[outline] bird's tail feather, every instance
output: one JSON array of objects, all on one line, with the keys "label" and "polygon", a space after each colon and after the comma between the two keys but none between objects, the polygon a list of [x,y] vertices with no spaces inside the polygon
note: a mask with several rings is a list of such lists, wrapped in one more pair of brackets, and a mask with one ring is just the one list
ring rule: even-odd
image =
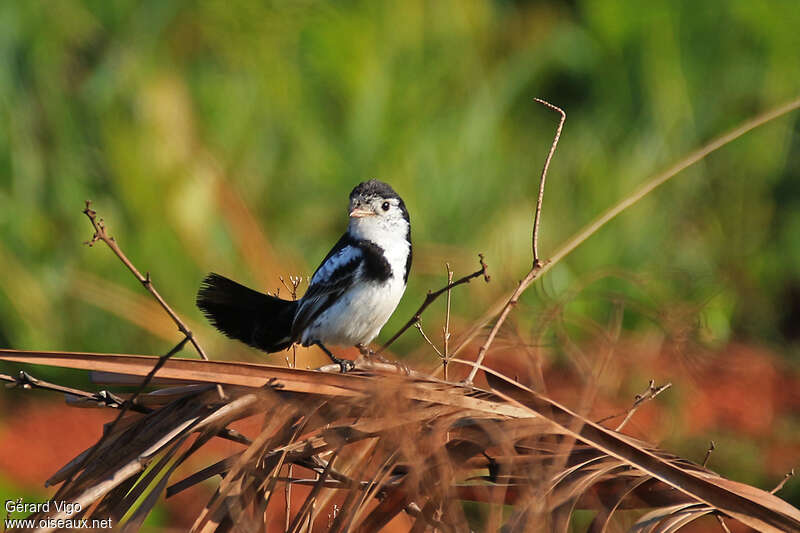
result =
[{"label": "bird's tail feather", "polygon": [[227,336],[268,352],[276,352],[291,345],[290,332],[298,302],[284,300],[255,291],[216,273],[211,273],[203,281],[197,296],[196,304],[215,327]]}]

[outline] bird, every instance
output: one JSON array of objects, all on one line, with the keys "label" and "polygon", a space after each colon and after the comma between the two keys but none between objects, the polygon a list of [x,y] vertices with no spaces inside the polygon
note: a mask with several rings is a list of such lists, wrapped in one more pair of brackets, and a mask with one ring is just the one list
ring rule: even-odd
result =
[{"label": "bird", "polygon": [[395,310],[406,288],[412,261],[410,217],[404,202],[391,186],[374,178],[354,186],[349,196],[349,222],[345,232],[324,258],[310,279],[308,288],[300,299],[286,300],[251,289],[219,274],[211,273],[205,277],[197,294],[196,304],[213,326],[227,336],[268,353],[280,351],[294,344],[319,347],[345,372],[353,368],[352,362],[335,356],[327,346],[356,346],[364,354],[369,354],[368,345],[378,334]]}]

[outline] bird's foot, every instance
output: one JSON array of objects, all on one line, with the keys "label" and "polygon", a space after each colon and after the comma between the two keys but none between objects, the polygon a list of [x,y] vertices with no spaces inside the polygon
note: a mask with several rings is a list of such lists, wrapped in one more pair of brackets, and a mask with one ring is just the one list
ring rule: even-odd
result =
[{"label": "bird's foot", "polygon": [[354,365],[353,361],[346,359],[336,357],[334,354],[321,343],[317,342],[316,345],[320,347],[326,354],[330,358],[332,362],[339,365],[342,373],[346,373],[354,369],[355,365]]},{"label": "bird's foot", "polygon": [[347,359],[331,357],[332,361],[340,366],[341,373],[346,373],[354,369],[355,365],[353,361]]}]

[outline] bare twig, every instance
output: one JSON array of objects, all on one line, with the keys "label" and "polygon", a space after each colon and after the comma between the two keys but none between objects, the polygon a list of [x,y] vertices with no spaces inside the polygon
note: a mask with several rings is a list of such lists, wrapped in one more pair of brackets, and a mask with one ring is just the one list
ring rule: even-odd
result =
[{"label": "bare twig", "polygon": [[542,170],[534,220],[532,242],[533,264],[538,264],[540,260],[538,250],[538,240],[539,224],[543,199],[546,178],[548,169],[561,135],[566,116],[565,112],[560,108],[540,98],[534,98],[535,101],[561,114],[561,118],[554,137],[550,150],[546,159]]},{"label": "bare twig", "polygon": [[721,515],[717,514],[714,514],[717,520],[724,532],[729,533],[731,533],[730,529],[729,529]]},{"label": "bare twig", "polygon": [[518,286],[504,306],[487,339],[479,349],[476,359],[476,365],[472,367],[464,383],[469,384],[473,383],[475,377],[485,357],[488,350],[513,307],[517,304],[522,293],[538,278],[546,264],[541,261],[538,254],[538,235],[539,221],[546,177],[550,162],[558,143],[566,116],[563,110],[543,100],[536,98],[535,100],[551,109],[555,110],[562,114],[540,177],[540,186],[538,195],[532,235],[533,261],[532,268]]},{"label": "bare twig", "polygon": [[671,383],[656,387],[653,380],[650,380],[648,387],[643,393],[636,396],[633,405],[628,411],[624,419],[615,429],[615,431],[621,431],[622,429],[629,421],[642,404],[652,399],[665,390],[671,387]]},{"label": "bare twig", "polygon": [[[286,283],[282,275],[278,278],[290,294],[293,301],[297,300],[297,290],[302,281],[302,276],[297,276],[289,275],[289,281],[290,285]],[[285,526],[284,530],[288,531],[290,525],[292,493],[292,483],[286,483],[284,488],[285,504]],[[287,356],[287,365],[291,368],[296,368],[296,356],[297,346],[294,342],[291,347],[292,351],[292,360],[290,364]],[[293,465],[289,463],[286,467],[287,477],[291,478],[293,474]]]},{"label": "bare twig", "polygon": [[712,439],[709,443],[709,447],[708,447],[702,463],[702,467],[706,467],[712,453],[715,449],[715,444],[713,440]]},{"label": "bare twig", "polygon": [[442,353],[435,345],[427,336],[424,331],[420,322],[418,320],[414,325],[418,330],[426,342],[432,347],[439,357],[444,360],[444,356]]},{"label": "bare twig", "polygon": [[770,491],[773,494],[775,494],[782,489],[789,479],[793,477],[795,474],[795,470],[793,469],[788,472],[788,473],[784,475],[784,477],[778,484],[775,488]]},{"label": "bare twig", "polygon": [[[297,300],[297,290],[302,281],[302,276],[295,276],[289,275],[289,281],[291,285],[287,284],[283,277],[279,276],[280,281],[289,292],[293,301]],[[291,347],[292,349],[292,361],[290,364],[287,356],[286,360],[288,368],[296,368],[296,344],[293,343]],[[280,289],[278,288],[278,294]],[[290,471],[291,473],[291,466]]]},{"label": "bare twig", "polygon": [[490,282],[490,277],[488,273],[488,268],[484,261],[483,254],[478,254],[479,258],[480,269],[451,283],[449,283],[444,287],[434,292],[428,292],[425,299],[414,315],[410,318],[398,332],[394,335],[379,349],[377,353],[383,352],[398,338],[408,329],[420,320],[421,315],[425,310],[429,306],[440,296],[457,286],[468,282],[475,278],[482,276],[486,282]]},{"label": "bare twig", "polygon": [[[8,382],[7,387],[18,387],[24,389],[38,389],[58,392],[77,397],[82,401],[92,403],[98,406],[114,408],[119,408],[124,404],[124,400],[110,392],[105,390],[93,393],[56,384],[41,380],[21,370],[16,377],[0,374],[0,381],[4,381]],[[150,412],[150,409],[136,405],[130,409],[144,413]]]},{"label": "bare twig", "polygon": [[[171,307],[167,303],[154,286],[149,271],[143,276],[127,257],[117,243],[114,237],[109,234],[102,218],[98,218],[95,210],[91,209],[91,201],[86,200],[83,212],[89,219],[95,231],[91,239],[84,243],[91,247],[96,241],[103,241],[114,253],[144,287],[156,300],[175,323],[178,329],[193,346],[202,359],[208,361],[208,357],[194,335]],[[221,385],[217,385],[217,392],[222,400],[225,396]]]},{"label": "bare twig", "polygon": [[91,247],[95,242],[100,241],[104,242],[133,274],[144,287],[157,301],[178,327],[178,330],[188,338],[200,356],[204,360],[209,360],[204,351],[195,338],[193,334],[170,306],[166,302],[153,285],[149,272],[143,276],[127,257],[117,244],[113,236],[109,235],[106,227],[102,218],[98,218],[96,212],[91,207],[91,202],[87,200],[85,209],[82,211],[89,219],[94,228],[95,232],[91,239],[85,243]]},{"label": "bare twig", "polygon": [[80,463],[64,481],[55,497],[56,499],[61,495],[65,494],[68,489],[75,474],[81,471],[94,457],[106,439],[113,434],[116,427],[129,410],[133,409],[138,397],[150,383],[153,378],[160,368],[175,354],[181,351],[190,339],[189,335],[184,337],[180,342],[168,352],[160,357],[142,381],[139,386],[127,401],[123,403],[115,419],[105,431],[101,437],[88,451]]},{"label": "bare twig", "polygon": [[[442,367],[444,380],[448,381],[448,362],[449,352],[450,326],[451,298],[451,290],[448,289],[446,299],[446,311],[445,324],[443,332],[443,348]],[[453,272],[450,267],[449,263],[445,263],[448,285],[452,284],[453,278]]]},{"label": "bare twig", "polygon": [[[776,119],[800,108],[800,97],[761,114],[730,131],[714,139],[699,149],[693,152],[665,171],[651,178],[633,192],[587,225],[571,238],[537,269],[536,264],[501,308],[502,300],[493,305],[490,310],[461,342],[454,352],[455,355],[475,338],[486,324],[499,314],[498,323],[502,324],[510,306],[515,305],[521,293],[539,277],[551,269],[585,241],[617,216],[646,196],[655,189],[689,167],[702,160],[710,154],[751,131]],[[479,350],[478,358],[466,382],[471,383],[480,367],[486,350]],[[496,322],[493,330],[499,329]]]}]

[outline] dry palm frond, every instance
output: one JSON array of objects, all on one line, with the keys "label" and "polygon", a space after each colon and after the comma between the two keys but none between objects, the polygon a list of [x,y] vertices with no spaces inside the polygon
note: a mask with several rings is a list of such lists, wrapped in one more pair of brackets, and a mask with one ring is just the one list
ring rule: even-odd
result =
[{"label": "dry palm frond", "polygon": [[[334,531],[375,531],[404,514],[411,531],[453,531],[504,525],[512,531],[567,530],[575,509],[596,510],[590,531],[607,531],[621,512],[640,508],[634,531],[673,531],[709,513],[724,516],[763,531],[800,530],[800,512],[769,492],[730,481],[702,467],[595,424],[542,395],[498,375],[488,374],[491,391],[368,366],[347,375],[241,363],[170,359],[156,372],[155,379],[175,382],[139,397],[120,423],[112,425],[87,462],[78,457],[48,481],[62,484],[56,498],[81,504],[82,518],[111,518],[128,529],[136,529],[164,492],[168,497],[210,479],[219,479],[216,490],[193,524],[196,531],[265,530],[269,517],[283,517],[283,506],[274,495],[287,485],[306,487],[288,521],[288,531],[305,531],[311,524]],[[0,350],[0,359],[122,374],[140,379],[152,370],[156,357],[124,355]],[[193,473],[177,475],[188,458],[216,436],[240,443],[241,449]],[[233,422],[255,414],[264,417],[261,431],[245,437],[227,427]],[[478,524],[464,512],[463,501],[487,503],[485,522]],[[227,397],[221,399],[213,386],[223,384]],[[497,505],[514,506],[506,517]],[[54,510],[48,518],[68,518]],[[294,465],[291,477],[282,466]]]}]

